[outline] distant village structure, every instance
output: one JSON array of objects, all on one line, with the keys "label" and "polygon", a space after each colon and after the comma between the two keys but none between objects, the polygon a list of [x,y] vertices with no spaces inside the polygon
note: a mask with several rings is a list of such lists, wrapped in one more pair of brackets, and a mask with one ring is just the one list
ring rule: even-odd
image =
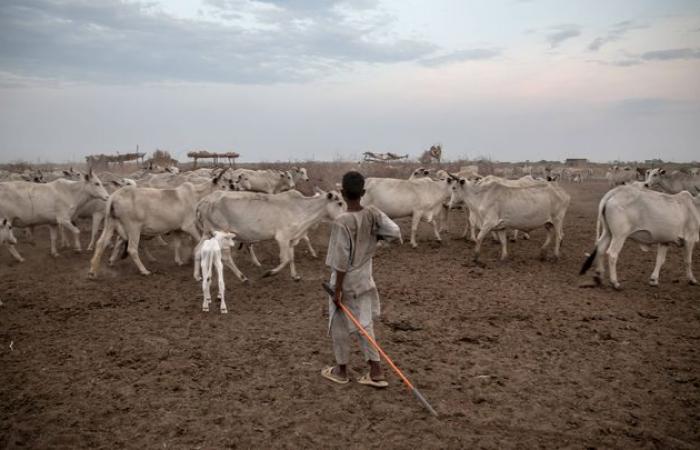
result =
[{"label": "distant village structure", "polygon": [[187,157],[194,159],[193,169],[197,167],[198,161],[200,159],[210,159],[215,166],[219,165],[219,158],[228,160],[228,165],[234,168],[235,164],[235,159],[241,156],[235,152],[225,152],[221,153],[211,152],[204,150],[197,151],[192,151],[187,153]]},{"label": "distant village structure", "polygon": [[105,170],[109,168],[109,164],[115,163],[121,166],[126,162],[134,161],[138,161],[140,160],[143,165],[145,153],[135,152],[133,153],[129,153],[112,155],[102,154],[89,155],[85,157],[88,167],[98,170]]},{"label": "distant village structure", "polygon": [[571,167],[582,167],[587,166],[589,162],[587,158],[567,158],[565,161],[565,165]]}]

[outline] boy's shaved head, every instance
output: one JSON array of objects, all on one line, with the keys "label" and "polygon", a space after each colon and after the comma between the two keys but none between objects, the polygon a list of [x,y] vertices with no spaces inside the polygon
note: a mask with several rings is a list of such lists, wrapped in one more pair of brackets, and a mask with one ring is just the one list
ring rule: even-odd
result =
[{"label": "boy's shaved head", "polygon": [[342,183],[342,192],[345,198],[349,200],[358,200],[365,194],[364,188],[365,180],[363,175],[356,171],[350,171],[343,176]]}]

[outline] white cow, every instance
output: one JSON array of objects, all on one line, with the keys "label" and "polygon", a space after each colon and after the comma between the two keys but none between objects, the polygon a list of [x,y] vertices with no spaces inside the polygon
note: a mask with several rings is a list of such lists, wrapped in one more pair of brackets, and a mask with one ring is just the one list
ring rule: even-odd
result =
[{"label": "white cow", "polygon": [[228,312],[225,300],[225,284],[223,270],[222,255],[222,251],[229,251],[235,244],[234,239],[236,234],[218,231],[214,231],[212,238],[200,242],[195,253],[195,266],[200,266],[202,272],[200,277],[194,277],[198,281],[202,281],[203,298],[202,310],[208,313],[211,300],[211,294],[210,290],[212,275],[212,266],[216,268],[218,287],[218,297],[220,300],[220,312],[224,314]]},{"label": "white cow", "polygon": [[[178,265],[183,264],[179,254],[181,232],[189,235],[198,243],[200,239],[200,234],[195,224],[195,206],[199,200],[216,190],[227,187],[222,181],[220,175],[216,178],[205,183],[195,184],[187,182],[173,189],[159,189],[128,186],[116,191],[110,196],[106,206],[107,215],[103,231],[97,243],[90,267],[89,276],[95,279],[103,252],[116,230],[122,240],[127,241],[127,251],[142,275],[151,275],[140,259],[138,250],[141,234],[153,236],[174,232],[173,241],[175,252],[175,260]],[[117,256],[116,250],[110,259],[112,264]]]},{"label": "white cow", "polygon": [[13,233],[13,229],[11,221],[5,218],[0,219],[0,243],[9,246],[13,246],[17,244],[17,241]]},{"label": "white cow", "polygon": [[687,173],[682,171],[674,171],[670,173],[663,169],[656,168],[648,171],[645,183],[647,187],[651,188],[658,187],[664,192],[671,194],[678,193],[682,191],[687,191],[694,195],[700,194],[700,175],[695,175],[691,173]]},{"label": "white cow", "polygon": [[[223,230],[235,233],[237,242],[249,244],[266,240],[276,240],[280,250],[280,262],[278,266],[267,272],[264,276],[276,275],[289,263],[292,278],[296,281],[301,278],[296,271],[294,260],[294,247],[307,232],[310,227],[322,220],[334,220],[346,207],[339,193],[332,191],[327,193],[317,188],[317,194],[312,197],[305,197],[295,191],[273,194],[245,192],[216,192],[202,199],[197,206],[198,227],[206,234],[215,230]],[[224,262],[242,282],[248,280],[236,266],[228,251]],[[199,268],[195,265],[195,279]]]},{"label": "white cow", "polygon": [[[56,249],[57,226],[65,227],[73,233],[76,251],[81,251],[81,246],[79,238],[80,231],[71,221],[77,210],[93,198],[106,200],[109,195],[98,176],[91,171],[87,174],[83,175],[80,181],[71,181],[63,179],[59,179],[49,183],[41,184],[21,181],[0,183],[0,216],[9,219],[15,226],[28,227],[39,225],[49,225],[51,244],[51,253],[54,257],[59,255]],[[17,260],[22,260],[12,245],[11,251]]]},{"label": "white cow", "polygon": [[405,180],[389,178],[367,178],[365,182],[365,194],[362,198],[361,202],[363,206],[373,205],[393,219],[408,217],[412,217],[411,234],[410,242],[413,248],[417,247],[415,236],[420,221],[424,220],[432,224],[436,240],[440,242],[441,238],[439,231],[440,225],[440,217],[444,203],[448,202],[454,180],[450,178],[435,180],[424,178]]},{"label": "white cow", "polygon": [[571,197],[554,183],[544,183],[521,186],[511,186],[498,182],[479,184],[462,179],[453,186],[452,203],[464,201],[470,209],[470,217],[474,216],[475,223],[480,229],[476,242],[474,260],[478,262],[482,240],[491,231],[496,231],[502,246],[501,259],[507,258],[507,248],[506,229],[529,231],[543,226],[548,231],[546,239],[541,248],[541,257],[545,258],[547,245],[554,239],[554,256],[558,259],[560,245],[563,238],[563,222]]},{"label": "white cow", "polygon": [[414,170],[411,174],[408,179],[411,180],[428,177],[430,176],[430,170],[422,167]]},{"label": "white cow", "polygon": [[583,264],[580,274],[585,274],[592,265],[596,263],[595,280],[600,285],[604,273],[603,254],[607,254],[610,273],[610,281],[615,289],[620,289],[616,268],[619,255],[627,237],[643,245],[658,244],[656,264],[649,281],[650,285],[657,286],[661,267],[665,261],[668,245],[673,244],[683,247],[687,278],[690,284],[698,284],[692,272],[692,251],[699,239],[700,227],[700,199],[686,192],[671,195],[633,186],[619,186],[606,194],[600,202],[598,220],[601,225],[602,230],[590,255]]},{"label": "white cow", "polygon": [[247,177],[247,181],[250,185],[249,191],[266,193],[270,194],[292,189],[296,186],[291,172],[287,171],[271,170],[260,170],[236,169],[233,173],[234,179],[243,175]]},{"label": "white cow", "polygon": [[310,179],[307,173],[307,169],[306,168],[294,166],[289,171],[291,174],[294,182],[297,183],[300,181],[310,181]]},{"label": "white cow", "polygon": [[606,179],[608,180],[610,187],[624,184],[633,181],[637,179],[638,174],[637,170],[631,167],[627,167],[613,166],[606,174]]}]

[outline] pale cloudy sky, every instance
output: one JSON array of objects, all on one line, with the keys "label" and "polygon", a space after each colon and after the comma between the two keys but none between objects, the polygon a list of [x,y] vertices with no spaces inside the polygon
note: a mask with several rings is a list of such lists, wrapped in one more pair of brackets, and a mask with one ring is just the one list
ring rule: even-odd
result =
[{"label": "pale cloudy sky", "polygon": [[183,160],[188,150],[239,151],[245,161],[357,158],[366,150],[416,155],[434,143],[441,143],[447,159],[489,157],[499,160],[531,160],[588,157],[598,161],[661,158],[672,160],[700,160],[700,1],[666,0],[367,0],[349,1],[327,0],[195,0],[143,1],[91,0],[1,0],[0,5],[0,161],[25,160],[79,161],[87,154],[164,148]]}]

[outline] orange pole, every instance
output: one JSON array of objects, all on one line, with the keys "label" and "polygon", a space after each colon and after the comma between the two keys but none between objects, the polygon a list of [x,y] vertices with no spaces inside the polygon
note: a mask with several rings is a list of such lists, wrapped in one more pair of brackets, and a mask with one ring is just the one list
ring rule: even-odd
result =
[{"label": "orange pole", "polygon": [[[433,415],[437,417],[437,413],[418,390],[395,364],[391,358],[386,354],[376,341],[364,328],[345,305],[341,301],[338,305],[345,314],[354,324],[361,333],[380,354],[408,388],[426,408]],[[323,286],[327,293],[332,297],[334,297],[335,293],[328,283],[323,282]]]}]

